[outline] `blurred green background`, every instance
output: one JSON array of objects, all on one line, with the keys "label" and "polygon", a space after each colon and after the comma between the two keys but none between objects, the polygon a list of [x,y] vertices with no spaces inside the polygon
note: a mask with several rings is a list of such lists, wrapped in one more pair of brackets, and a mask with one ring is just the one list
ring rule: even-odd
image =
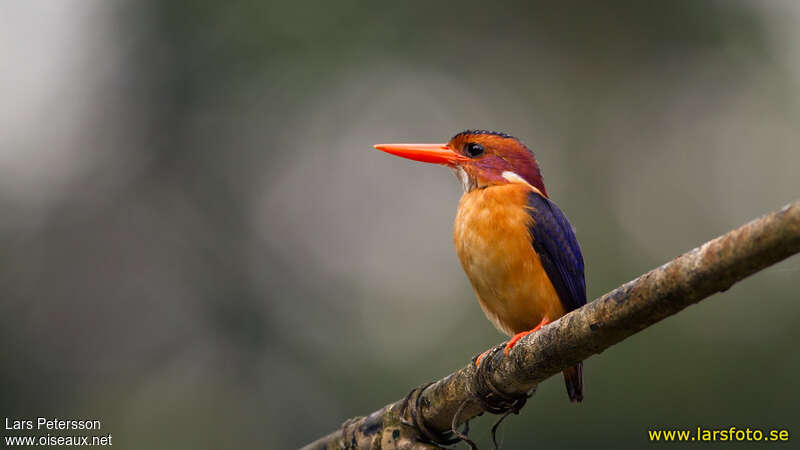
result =
[{"label": "blurred green background", "polygon": [[[212,449],[297,447],[333,430],[349,417],[366,414],[405,395],[411,387],[445,376],[503,337],[484,319],[456,257],[450,233],[461,186],[447,170],[393,158],[372,149],[374,142],[441,141],[466,128],[490,128],[518,136],[537,153],[550,194],[574,224],[585,256],[591,299],[707,240],[800,196],[800,4],[794,1],[548,2],[217,2],[79,1],[4,2],[0,9],[0,96],[0,417],[99,417],[119,448]],[[569,404],[560,377],[545,382],[521,416],[508,419],[500,434],[507,448],[646,448],[648,428],[779,427],[798,434],[800,258],[794,257],[631,338],[585,363],[586,400],[580,405]],[[486,446],[491,418],[474,422],[472,436]]]}]

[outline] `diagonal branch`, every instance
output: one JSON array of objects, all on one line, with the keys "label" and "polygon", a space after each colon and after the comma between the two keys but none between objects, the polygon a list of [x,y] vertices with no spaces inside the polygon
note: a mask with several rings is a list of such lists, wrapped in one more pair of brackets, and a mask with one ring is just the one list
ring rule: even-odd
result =
[{"label": "diagonal branch", "polygon": [[[499,390],[510,395],[525,394],[540,382],[652,325],[717,292],[725,291],[738,281],[800,251],[800,199],[777,211],[764,216],[712,240],[629,282],[521,340],[508,358],[495,353],[480,364],[487,364],[489,381]],[[440,448],[424,440],[418,427],[411,426],[411,413],[415,413],[425,428],[434,432],[445,432],[450,429],[456,411],[462,406],[457,422],[462,423],[482,413],[481,403],[472,393],[477,371],[473,363],[417,392],[416,411],[409,407],[408,398],[388,405],[366,417],[350,419],[338,430],[308,445],[304,449],[369,448],[397,449]]]}]

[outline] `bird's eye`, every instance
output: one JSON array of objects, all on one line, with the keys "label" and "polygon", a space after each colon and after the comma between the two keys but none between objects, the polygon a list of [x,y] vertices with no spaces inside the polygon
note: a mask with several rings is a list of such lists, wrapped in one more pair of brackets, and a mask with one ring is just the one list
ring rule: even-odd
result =
[{"label": "bird's eye", "polygon": [[479,156],[484,153],[485,149],[482,145],[475,143],[469,143],[465,145],[465,151],[467,155],[473,158]]}]

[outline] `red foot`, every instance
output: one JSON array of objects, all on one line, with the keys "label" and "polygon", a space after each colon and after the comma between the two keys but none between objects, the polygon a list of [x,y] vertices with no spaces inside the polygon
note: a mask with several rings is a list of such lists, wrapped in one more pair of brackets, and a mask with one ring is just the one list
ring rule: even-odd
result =
[{"label": "red foot", "polygon": [[516,343],[522,338],[538,330],[542,327],[551,322],[545,317],[536,327],[528,331],[523,331],[525,332],[518,333],[509,341],[504,350],[504,354],[507,356]]},{"label": "red foot", "polygon": [[477,358],[475,363],[476,367],[479,367],[481,361],[488,353],[492,351],[492,349],[489,349],[480,354]]}]

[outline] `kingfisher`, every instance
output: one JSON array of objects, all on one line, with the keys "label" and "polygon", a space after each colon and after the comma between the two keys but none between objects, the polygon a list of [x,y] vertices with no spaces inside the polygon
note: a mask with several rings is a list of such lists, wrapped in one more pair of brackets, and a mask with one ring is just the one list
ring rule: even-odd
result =
[{"label": "kingfisher", "polygon": [[[564,214],[549,198],[535,154],[518,139],[506,133],[482,130],[467,130],[457,134],[444,144],[378,144],[375,148],[394,155],[422,162],[444,165],[453,170],[464,191],[459,203],[454,225],[454,241],[458,257],[484,313],[496,328],[511,337],[504,350],[506,357],[520,339],[569,312],[586,304],[586,294],[583,257],[572,227]],[[567,392],[571,401],[580,402],[583,398],[583,362],[563,371]]]}]

